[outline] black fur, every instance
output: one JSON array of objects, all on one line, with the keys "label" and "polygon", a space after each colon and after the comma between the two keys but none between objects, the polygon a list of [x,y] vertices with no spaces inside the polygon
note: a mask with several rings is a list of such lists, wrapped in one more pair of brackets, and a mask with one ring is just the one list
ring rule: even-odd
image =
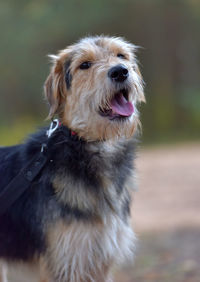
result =
[{"label": "black fur", "polygon": [[[82,220],[91,221],[97,216],[93,211],[87,210],[81,210],[77,207],[71,206],[69,202],[64,203],[60,202],[56,196],[52,183],[56,175],[70,175],[74,183],[80,182],[82,189],[93,194],[97,199],[106,198],[106,203],[114,209],[116,204],[108,196],[102,194],[102,176],[105,170],[109,172],[110,178],[116,188],[116,192],[119,198],[123,191],[125,181],[130,173],[133,163],[133,152],[134,146],[132,141],[126,141],[121,150],[117,152],[111,157],[104,157],[100,150],[92,152],[88,147],[88,143],[77,136],[72,136],[70,130],[61,125],[47,141],[46,128],[35,134],[24,144],[8,147],[0,147],[0,191],[14,178],[30,159],[41,150],[41,145],[47,142],[47,150],[48,162],[37,177],[31,184],[28,190],[13,204],[7,212],[0,217],[0,256],[11,260],[20,259],[25,260],[32,259],[34,255],[39,255],[44,252],[46,248],[45,233],[49,224],[51,224],[62,218],[67,221]],[[126,199],[123,204],[121,217],[126,220],[129,210],[130,201]],[[74,189],[69,185],[66,189]],[[18,183],[16,183],[16,189],[18,189]]]}]

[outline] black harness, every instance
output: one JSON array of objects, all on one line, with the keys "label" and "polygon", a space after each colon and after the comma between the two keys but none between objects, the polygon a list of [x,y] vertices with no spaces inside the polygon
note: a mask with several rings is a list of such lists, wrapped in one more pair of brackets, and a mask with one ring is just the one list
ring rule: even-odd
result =
[{"label": "black harness", "polygon": [[[17,176],[14,177],[11,181],[3,190],[0,194],[0,215],[1,215],[6,212],[11,205],[29,188],[32,182],[38,175],[47,162],[48,160],[47,153],[46,155],[47,149],[47,144],[46,143],[42,144],[41,149],[27,165],[21,169]],[[53,132],[57,129],[59,125],[59,121],[57,120],[53,120],[47,133],[49,139]],[[18,188],[16,190],[16,183],[18,184]]]}]

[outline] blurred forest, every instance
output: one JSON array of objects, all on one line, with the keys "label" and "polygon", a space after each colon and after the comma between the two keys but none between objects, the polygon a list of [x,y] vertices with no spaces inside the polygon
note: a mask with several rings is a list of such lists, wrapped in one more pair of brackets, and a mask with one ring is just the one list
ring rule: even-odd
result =
[{"label": "blurred forest", "polygon": [[[196,139],[200,137],[200,64],[200,0],[171,0],[167,1],[161,0],[83,0],[76,0],[72,1],[64,0],[0,0],[0,32],[1,36],[0,51],[0,122],[1,144],[8,144],[16,142],[35,126],[41,124],[47,115],[47,109],[42,94],[42,87],[49,70],[49,63],[46,54],[53,53],[85,35],[101,34],[122,36],[140,47],[138,54],[142,73],[146,84],[145,89],[147,104],[141,106],[141,115],[145,142],[163,142],[191,139]],[[7,136],[12,136],[11,141]]]},{"label": "blurred forest", "polygon": [[[116,281],[122,282],[198,282],[200,275],[200,246],[199,242],[200,234],[199,222],[200,214],[200,191],[199,187],[200,179],[199,169],[200,165],[200,144],[195,142],[180,145],[179,141],[200,141],[200,0],[15,0],[0,0],[0,145],[10,145],[20,141],[37,127],[43,125],[48,113],[48,108],[43,96],[43,84],[49,72],[50,64],[46,54],[53,54],[82,37],[87,35],[104,34],[124,37],[129,41],[141,47],[138,52],[139,65],[144,78],[147,103],[140,106],[143,131],[142,141],[146,144],[171,143],[179,142],[170,146],[158,146],[147,148],[139,152],[140,156],[136,161],[136,166],[138,173],[140,191],[134,195],[134,203],[132,207],[134,227],[139,238],[138,248],[135,264],[116,274]],[[9,281],[36,281],[36,270],[32,273],[21,270],[17,271],[11,269]]]}]

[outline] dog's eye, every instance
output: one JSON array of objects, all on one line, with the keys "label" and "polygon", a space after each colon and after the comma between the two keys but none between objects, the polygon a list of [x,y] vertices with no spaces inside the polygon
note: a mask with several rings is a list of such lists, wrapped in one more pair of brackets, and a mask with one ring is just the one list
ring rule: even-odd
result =
[{"label": "dog's eye", "polygon": [[90,62],[83,62],[80,66],[79,68],[82,69],[89,69],[90,68],[92,63]]},{"label": "dog's eye", "polygon": [[120,53],[119,54],[118,52],[117,57],[124,59],[125,59],[125,55],[124,55]]}]

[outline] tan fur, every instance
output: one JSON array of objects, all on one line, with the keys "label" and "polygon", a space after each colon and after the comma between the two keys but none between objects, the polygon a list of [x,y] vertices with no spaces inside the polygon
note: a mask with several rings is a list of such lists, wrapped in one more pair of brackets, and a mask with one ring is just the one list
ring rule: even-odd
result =
[{"label": "tan fur", "polygon": [[44,257],[41,257],[39,260],[39,282],[50,282],[49,273],[47,265]]},{"label": "tan fur", "polygon": [[[45,93],[50,105],[50,110],[49,117],[53,117],[57,112],[62,123],[78,133],[79,136],[89,141],[115,139],[123,136],[127,138],[131,137],[135,131],[139,122],[138,117],[138,113],[136,109],[136,102],[145,100],[143,92],[143,84],[140,72],[137,65],[134,52],[136,47],[120,38],[100,37],[93,38],[86,38],[75,44],[59,52],[57,56],[51,56],[53,63],[51,73],[45,84]],[[107,106],[113,95],[116,90],[107,76],[109,69],[119,63],[123,63],[127,68],[129,72],[128,84],[129,90],[129,99],[134,103],[135,109],[135,113],[122,124],[121,122],[114,122],[99,115],[98,110]],[[70,71],[73,78],[71,88],[67,90],[64,80],[64,64],[70,59]],[[86,61],[90,61],[93,66],[89,69],[84,71],[79,68],[80,64]],[[118,52],[124,54],[125,60],[117,57]]]},{"label": "tan fur", "polygon": [[[49,247],[47,261],[55,281],[78,282],[82,281],[87,282],[96,282],[98,281],[105,282],[109,281],[109,271],[113,263],[119,263],[125,259],[132,255],[132,250],[134,246],[134,235],[130,227],[117,217],[112,216],[106,220],[103,224],[86,223],[74,222],[69,225],[62,221],[53,226],[49,229],[47,242],[48,240]],[[125,233],[127,237],[123,237]]]},{"label": "tan fur", "polygon": [[0,262],[0,282],[7,282],[7,267],[5,263],[1,261]]},{"label": "tan fur", "polygon": [[[58,200],[64,204],[68,204],[73,207],[76,207],[83,211],[91,210],[95,211],[97,204],[97,200],[91,193],[87,193],[81,189],[81,183],[74,186],[70,177],[70,176],[59,175],[54,179],[53,184],[53,186],[57,196]],[[70,187],[70,183],[71,183],[71,187],[74,187],[71,189],[67,188]]]}]

